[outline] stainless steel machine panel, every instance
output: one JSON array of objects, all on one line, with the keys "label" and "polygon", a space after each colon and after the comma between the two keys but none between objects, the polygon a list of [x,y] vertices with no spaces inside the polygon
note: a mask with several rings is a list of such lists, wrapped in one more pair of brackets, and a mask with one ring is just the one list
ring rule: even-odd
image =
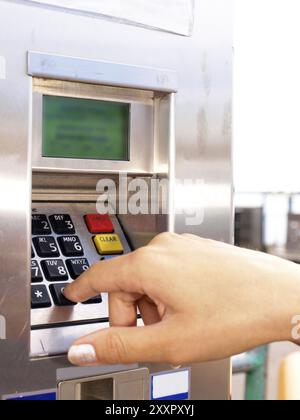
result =
[{"label": "stainless steel machine panel", "polygon": [[[124,215],[118,218],[132,247],[145,245],[155,234],[168,229],[180,233],[187,232],[232,243],[233,235],[231,141],[232,59],[232,0],[196,0],[188,30],[179,32],[189,36],[180,36],[168,30],[159,31],[98,16],[82,11],[76,12],[20,0],[0,0],[0,187],[1,191],[0,216],[1,273],[0,278],[0,321],[5,323],[6,337],[0,340],[0,396],[54,389],[65,379],[56,377],[58,369],[68,370],[68,380],[79,378],[81,371],[70,367],[65,355],[45,358],[44,342],[52,355],[53,332],[57,333],[59,348],[65,351],[72,338],[90,332],[93,326],[71,326],[44,330],[44,339],[39,341],[38,331],[31,331],[30,282],[31,226],[32,196],[46,209],[59,202],[58,208],[65,209],[66,200],[75,203],[75,208],[88,197],[88,203],[97,201],[95,173],[115,178],[129,169],[130,176],[153,176],[166,178],[170,181],[169,215]],[[139,149],[136,162],[129,167],[116,165],[110,168],[99,165],[79,167],[52,162],[44,167],[37,153],[38,135],[35,101],[36,81],[46,76],[27,65],[31,52],[38,52],[43,56],[66,57],[90,62],[120,64],[127,69],[153,69],[152,78],[156,71],[167,69],[178,79],[178,85],[169,89],[154,86],[151,82],[147,88],[136,79],[119,86],[76,76],[76,71],[67,79],[48,72],[41,89],[58,82],[62,85],[98,85],[97,89],[110,94],[139,92],[146,89],[146,96],[152,91],[151,104],[153,108],[152,146]],[[196,399],[228,399],[230,395],[231,362],[226,360],[217,363],[197,364],[191,367],[191,384],[190,397]],[[91,369],[84,377],[98,376],[123,370],[119,367],[100,367]],[[145,367],[152,373],[168,370],[170,366],[153,365]],[[141,138],[150,138],[148,130]]]}]

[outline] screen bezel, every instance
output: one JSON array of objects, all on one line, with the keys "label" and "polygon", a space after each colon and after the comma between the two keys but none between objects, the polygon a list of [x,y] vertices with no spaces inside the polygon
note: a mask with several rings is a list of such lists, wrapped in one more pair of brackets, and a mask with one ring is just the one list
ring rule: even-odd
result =
[{"label": "screen bezel", "polygon": [[[47,80],[34,78],[32,105],[32,170],[40,172],[67,172],[110,173],[124,172],[131,173],[152,173],[154,164],[155,152],[155,126],[154,122],[155,116],[155,100],[152,92],[132,89],[95,85],[64,81]],[[112,160],[84,159],[42,157],[43,117],[43,95],[52,96],[57,96],[116,102],[130,105],[129,142],[128,161]]]}]

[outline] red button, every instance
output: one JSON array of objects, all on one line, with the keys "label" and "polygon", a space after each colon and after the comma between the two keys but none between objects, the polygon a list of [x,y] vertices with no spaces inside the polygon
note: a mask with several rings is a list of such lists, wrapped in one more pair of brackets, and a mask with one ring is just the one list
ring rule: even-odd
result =
[{"label": "red button", "polygon": [[89,214],[85,216],[85,220],[90,233],[94,234],[107,233],[113,233],[114,231],[114,227],[109,215],[91,214]]}]

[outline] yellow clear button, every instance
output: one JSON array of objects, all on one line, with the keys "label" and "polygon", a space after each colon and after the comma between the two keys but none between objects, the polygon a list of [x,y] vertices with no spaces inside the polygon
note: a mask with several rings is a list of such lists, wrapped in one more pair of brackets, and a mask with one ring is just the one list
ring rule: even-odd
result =
[{"label": "yellow clear button", "polygon": [[124,250],[122,243],[118,235],[116,234],[99,234],[101,235],[96,235],[94,238],[94,242],[98,252],[102,255],[112,255],[121,254],[125,251]]}]

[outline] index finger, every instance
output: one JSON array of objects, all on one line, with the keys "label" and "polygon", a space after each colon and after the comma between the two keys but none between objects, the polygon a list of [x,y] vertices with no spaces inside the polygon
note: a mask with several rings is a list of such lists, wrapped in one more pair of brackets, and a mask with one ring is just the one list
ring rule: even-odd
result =
[{"label": "index finger", "polygon": [[66,287],[64,291],[64,296],[69,300],[73,302],[84,302],[101,293],[108,292],[108,293],[117,292],[137,293],[142,294],[143,292],[140,282],[133,267],[132,254],[128,254],[111,260],[98,262],[71,284]]}]

